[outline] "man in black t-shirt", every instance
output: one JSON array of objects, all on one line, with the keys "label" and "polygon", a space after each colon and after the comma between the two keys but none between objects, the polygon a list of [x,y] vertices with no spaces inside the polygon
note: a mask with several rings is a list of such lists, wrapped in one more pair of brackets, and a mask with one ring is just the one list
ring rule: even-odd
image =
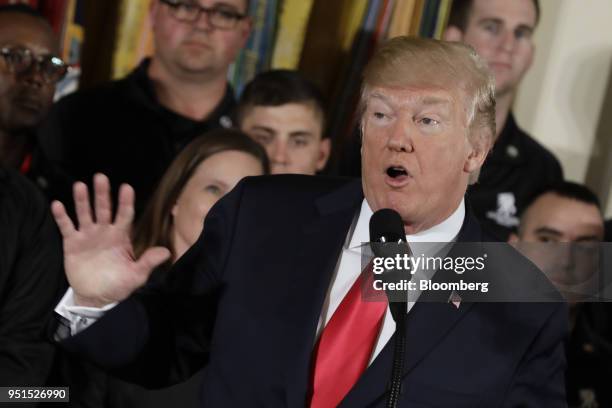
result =
[{"label": "man in black t-shirt", "polygon": [[532,63],[534,51],[532,35],[539,19],[540,10],[538,0],[455,0],[453,6],[444,38],[451,41],[461,41],[471,45],[488,64],[496,79],[496,109],[497,141],[481,170],[479,181],[468,190],[469,201],[476,215],[490,232],[504,240],[518,225],[520,215],[532,196],[546,186],[562,180],[562,169],[554,155],[518,127],[511,111],[513,100],[519,85]]},{"label": "man in black t-shirt", "polygon": [[228,68],[248,38],[252,23],[247,14],[249,0],[224,0],[219,2],[172,0],[154,0],[151,11],[155,49],[154,56],[144,61],[126,78],[67,96],[56,105],[40,133],[41,143],[51,159],[75,179],[90,182],[96,172],[107,173],[115,186],[128,182],[136,189],[136,213],[140,213],[167,167],[179,151],[195,137],[206,131],[231,124],[230,115],[235,104],[233,92],[226,79]]},{"label": "man in black t-shirt", "polygon": [[36,140],[36,130],[51,106],[57,82],[63,77],[67,70],[66,65],[58,56],[59,52],[58,41],[49,24],[41,14],[25,4],[0,6],[0,161],[3,165],[17,170],[34,182],[49,199],[67,200],[71,197],[71,180],[47,160]]}]

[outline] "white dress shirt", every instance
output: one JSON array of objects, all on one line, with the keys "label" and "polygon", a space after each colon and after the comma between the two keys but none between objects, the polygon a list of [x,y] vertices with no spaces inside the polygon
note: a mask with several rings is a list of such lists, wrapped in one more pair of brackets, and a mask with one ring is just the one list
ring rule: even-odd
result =
[{"label": "white dress shirt", "polygon": [[[373,212],[364,198],[358,217],[349,231],[326,298],[322,309],[317,332],[317,338],[353,284],[361,273],[361,246],[370,241],[369,232],[369,222]],[[412,235],[405,236],[414,256],[421,253],[426,249],[431,249],[431,243],[447,243],[455,240],[462,226],[465,216],[465,207],[463,199],[457,208],[447,219],[431,228]],[[395,331],[395,322],[391,315],[390,309],[388,306],[380,333],[370,360],[370,364],[384,347]],[[408,311],[413,307],[415,298],[408,305]],[[418,245],[422,242],[426,245]]]},{"label": "white dress shirt", "polygon": [[[364,198],[359,214],[349,230],[326,297],[321,313],[317,333],[318,337],[340,303],[360,274],[361,270],[361,250],[362,244],[369,242],[369,221],[373,212]],[[413,254],[422,254],[424,246],[419,247],[419,243],[426,243],[428,248],[432,247],[429,243],[445,243],[454,241],[459,233],[465,217],[465,207],[463,199],[457,208],[446,220],[431,228],[413,235],[405,236]],[[111,304],[101,308],[75,306],[72,289],[70,287],[54,311],[69,321],[72,336],[88,327],[116,304]],[[370,364],[387,343],[395,331],[395,324],[388,306],[381,330],[370,361]],[[411,300],[408,304],[408,312],[415,303]]]}]

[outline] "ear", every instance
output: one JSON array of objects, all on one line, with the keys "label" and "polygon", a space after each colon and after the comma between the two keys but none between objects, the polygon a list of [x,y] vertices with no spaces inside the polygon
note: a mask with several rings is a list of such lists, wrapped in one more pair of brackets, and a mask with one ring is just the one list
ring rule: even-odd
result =
[{"label": "ear", "polygon": [[442,38],[446,41],[450,41],[461,42],[463,39],[463,33],[458,27],[451,25],[446,28],[446,29],[443,34]]},{"label": "ear", "polygon": [[491,146],[490,138],[482,137],[482,136],[473,142],[471,142],[468,138],[467,142],[469,146],[469,153],[464,164],[464,171],[468,173],[472,173],[477,170],[481,168],[487,156]]},{"label": "ear", "polygon": [[238,27],[239,27],[241,39],[242,45],[241,43],[241,48],[244,48],[253,29],[253,20],[251,16],[247,16],[246,18],[241,21]]},{"label": "ear", "polygon": [[154,27],[154,22],[156,17],[159,12],[160,4],[159,0],[155,0],[150,2],[149,7],[149,13],[148,17],[151,27]]},{"label": "ear", "polygon": [[178,212],[178,205],[179,204],[175,203],[172,208],[171,211],[171,215],[174,217],[176,217]]},{"label": "ear", "polygon": [[319,152],[316,164],[316,170],[321,171],[325,166],[329,158],[331,150],[331,138],[325,138],[320,141],[319,146]]},{"label": "ear", "polygon": [[520,240],[517,234],[515,233],[511,233],[508,239],[508,243],[513,244],[515,244],[519,242]]}]

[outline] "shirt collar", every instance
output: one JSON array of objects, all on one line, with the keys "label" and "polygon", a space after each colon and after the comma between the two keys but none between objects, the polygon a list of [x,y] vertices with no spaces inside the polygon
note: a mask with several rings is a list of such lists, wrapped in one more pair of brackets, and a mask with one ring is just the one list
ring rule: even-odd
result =
[{"label": "shirt collar", "polygon": [[[456,210],[446,219],[440,223],[428,229],[415,234],[405,236],[408,242],[423,242],[427,243],[448,242],[455,240],[463,224],[465,217],[465,204],[463,198]],[[360,211],[352,234],[348,246],[349,249],[355,249],[361,247],[363,243],[369,242],[369,221],[373,213],[365,198],[363,199]]]}]

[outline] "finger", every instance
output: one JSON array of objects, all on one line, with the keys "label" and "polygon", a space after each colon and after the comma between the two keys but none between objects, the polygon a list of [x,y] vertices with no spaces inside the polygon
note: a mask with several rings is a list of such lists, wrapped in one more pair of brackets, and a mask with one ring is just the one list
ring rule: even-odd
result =
[{"label": "finger", "polygon": [[87,186],[82,182],[78,182],[74,184],[73,191],[75,206],[79,228],[80,229],[91,227],[93,223],[89,198]]},{"label": "finger", "polygon": [[147,277],[152,271],[152,270],[170,258],[171,254],[167,248],[161,247],[153,247],[148,249],[144,252],[136,263],[136,267],[139,274],[145,274]]},{"label": "finger", "polygon": [[99,224],[106,225],[111,222],[112,214],[112,207],[110,193],[110,183],[107,177],[104,174],[98,173],[94,175],[94,197],[96,222]]},{"label": "finger", "polygon": [[67,214],[64,206],[61,202],[57,201],[53,201],[51,205],[51,211],[57,225],[63,237],[67,238],[76,232],[73,222]]},{"label": "finger", "polygon": [[122,184],[119,190],[118,205],[117,214],[115,220],[116,226],[122,228],[126,230],[130,230],[131,226],[134,216],[134,200],[135,194],[133,188],[127,184]]}]

